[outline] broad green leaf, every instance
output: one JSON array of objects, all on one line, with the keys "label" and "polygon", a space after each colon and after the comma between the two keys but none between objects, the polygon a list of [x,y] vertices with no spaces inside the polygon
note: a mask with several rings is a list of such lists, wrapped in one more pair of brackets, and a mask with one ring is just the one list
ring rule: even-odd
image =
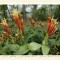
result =
[{"label": "broad green leaf", "polygon": [[34,51],[38,50],[41,46],[42,45],[35,42],[30,42],[32,43],[28,44],[29,50]]},{"label": "broad green leaf", "polygon": [[0,54],[2,55],[6,55],[7,47],[8,46],[4,46],[4,47],[0,49]]},{"label": "broad green leaf", "polygon": [[47,55],[49,52],[50,48],[48,46],[42,45],[42,51],[43,55]]},{"label": "broad green leaf", "polygon": [[15,44],[9,44],[8,47],[9,51],[17,52],[15,51],[18,49],[19,45]]},{"label": "broad green leaf", "polygon": [[2,48],[2,51],[7,51],[7,48],[9,47],[5,46]]},{"label": "broad green leaf", "polygon": [[[7,54],[7,52],[10,53],[10,52],[14,53],[18,50],[19,46],[20,45],[14,44],[11,44],[4,46],[1,51],[0,53],[2,54]],[[1,52],[2,52],[3,53],[1,53]]]},{"label": "broad green leaf", "polygon": [[24,46],[20,46],[18,50],[17,50],[15,54],[17,55],[21,55],[27,53],[29,50],[25,44]]},{"label": "broad green leaf", "polygon": [[7,50],[8,52],[8,48],[9,47],[5,46],[1,49],[0,54],[5,55],[6,55]]}]

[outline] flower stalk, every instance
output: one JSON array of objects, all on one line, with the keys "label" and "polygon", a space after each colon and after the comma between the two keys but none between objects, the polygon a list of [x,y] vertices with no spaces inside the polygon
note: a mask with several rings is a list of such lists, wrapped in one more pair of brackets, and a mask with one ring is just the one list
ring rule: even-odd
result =
[{"label": "flower stalk", "polygon": [[5,18],[2,20],[2,23],[4,26],[8,34],[12,33],[11,32],[9,27]]},{"label": "flower stalk", "polygon": [[48,39],[49,37],[47,33],[42,43],[44,45],[48,45]]}]

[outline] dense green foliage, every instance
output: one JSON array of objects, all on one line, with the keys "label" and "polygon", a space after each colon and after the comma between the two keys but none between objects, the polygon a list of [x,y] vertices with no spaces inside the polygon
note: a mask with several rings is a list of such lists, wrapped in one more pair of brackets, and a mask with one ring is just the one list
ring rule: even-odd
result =
[{"label": "dense green foliage", "polygon": [[[12,39],[15,41],[15,44],[12,44],[10,40],[8,38],[4,38],[4,43],[0,42],[0,54],[4,55],[8,54],[6,55],[15,55],[13,54],[17,55],[21,55],[21,54],[25,55],[29,54],[30,55],[40,55],[44,54],[44,55],[48,54],[51,55],[49,54],[56,55],[58,54],[59,56],[60,52],[60,28],[58,28],[57,32],[53,35],[50,37],[49,38],[47,43],[46,41],[47,45],[46,46],[43,42],[45,38],[43,37],[46,37],[47,39],[46,32],[47,31],[45,27],[45,29],[41,28],[41,26],[40,25],[36,25],[35,28],[36,29],[32,29],[31,25],[28,21],[28,25],[25,27],[24,34],[24,38],[27,43],[26,45],[22,40],[22,37],[20,37],[20,40],[18,40],[15,38]],[[11,30],[12,30],[12,29],[16,31],[14,32],[12,32],[12,36],[18,35],[19,33],[17,29],[17,26],[14,25],[16,24],[11,22],[9,25]],[[2,30],[1,29],[0,36],[2,34]],[[59,27],[60,27],[60,26],[59,25]],[[4,31],[4,30],[3,29],[3,31]]]},{"label": "dense green foliage", "polygon": [[46,21],[48,16],[48,12],[46,11],[48,11],[46,6],[44,6],[40,8],[35,11],[35,18],[38,18],[38,20],[45,21]]},{"label": "dense green foliage", "polygon": [[[33,18],[38,18],[38,20],[31,19],[31,22],[28,18],[28,21],[24,21],[26,20],[24,19],[23,18],[18,12],[18,11],[15,10],[13,14],[10,13],[10,11],[9,11],[9,15],[10,15],[7,20],[8,20],[7,22],[5,18],[4,20],[6,21],[2,21],[0,24],[0,55],[60,55],[60,23],[59,21],[57,25],[56,22],[57,21],[53,21],[58,19],[53,19],[52,21],[52,17],[50,21],[48,18],[49,23],[48,25],[47,18],[49,16],[56,18],[60,19],[60,18],[59,18],[60,14],[58,14],[60,9],[60,5],[58,8],[59,8],[58,10],[54,9],[57,10],[53,12],[57,14],[54,14],[48,14],[48,8],[50,8],[51,10],[49,10],[52,13],[52,11],[51,6],[50,7],[48,6],[42,5],[44,6],[42,6],[38,9],[34,8],[37,10],[34,11],[34,15]],[[4,11],[4,13],[7,9],[8,11],[7,5],[3,6],[0,6],[0,10]],[[2,18],[5,17],[6,19],[8,14],[5,15],[5,12],[3,15],[3,13],[1,14]],[[49,33],[53,31],[55,33],[51,34],[51,37],[48,33],[48,28],[50,28],[49,31],[50,29]],[[23,14],[25,13],[25,18],[26,16],[26,12],[25,10]],[[24,5],[24,11],[26,7]],[[11,33],[8,33],[10,30]],[[23,29],[23,33],[22,35],[22,31]],[[7,33],[7,36],[6,34],[5,34],[3,33]],[[54,6],[53,4],[52,8]],[[50,27],[47,26],[49,25]],[[33,12],[32,13],[33,15]],[[40,20],[42,21],[39,21]]]}]

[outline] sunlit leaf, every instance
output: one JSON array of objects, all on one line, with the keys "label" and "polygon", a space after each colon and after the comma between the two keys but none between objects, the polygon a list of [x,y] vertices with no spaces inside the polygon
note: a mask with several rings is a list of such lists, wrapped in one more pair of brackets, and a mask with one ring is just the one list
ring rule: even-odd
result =
[{"label": "sunlit leaf", "polygon": [[41,46],[42,45],[35,42],[31,42],[28,46],[29,48],[29,50],[34,51],[38,50]]},{"label": "sunlit leaf", "polygon": [[49,52],[50,48],[48,46],[42,45],[42,51],[43,55],[47,55]]},{"label": "sunlit leaf", "polygon": [[28,52],[29,50],[25,44],[24,46],[20,46],[18,50],[17,50],[15,54],[18,55],[24,54]]}]

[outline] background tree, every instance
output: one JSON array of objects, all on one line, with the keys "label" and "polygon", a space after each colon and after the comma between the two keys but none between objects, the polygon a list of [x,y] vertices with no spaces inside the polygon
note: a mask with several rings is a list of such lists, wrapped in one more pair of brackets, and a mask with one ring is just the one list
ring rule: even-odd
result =
[{"label": "background tree", "polygon": [[9,20],[13,20],[11,18],[11,14],[12,10],[16,9],[18,11],[22,14],[22,17],[26,20],[28,20],[28,17],[32,17],[33,19],[38,18],[38,19],[43,21],[44,19],[44,21],[47,20],[48,15],[49,16],[53,17],[54,15],[54,18],[58,18],[60,21],[60,5],[0,5],[0,20],[5,17],[6,18]]},{"label": "background tree", "polygon": [[23,19],[27,20],[26,19],[26,5],[23,5],[22,8],[22,13]]},{"label": "background tree", "polygon": [[42,20],[47,20],[48,15],[47,11],[47,7],[44,5],[42,6],[40,7],[42,8],[40,8],[35,11],[35,16],[34,14],[35,18],[39,18],[37,19],[44,21]]},{"label": "background tree", "polygon": [[7,18],[7,9],[8,9],[7,5],[0,5],[0,9],[2,18],[5,18],[3,17]]},{"label": "background tree", "polygon": [[38,5],[33,5],[32,12],[32,18],[35,19],[35,13],[37,6]]},{"label": "background tree", "polygon": [[60,20],[60,5],[57,5],[55,9],[54,16],[54,18],[58,18],[59,22]]}]

